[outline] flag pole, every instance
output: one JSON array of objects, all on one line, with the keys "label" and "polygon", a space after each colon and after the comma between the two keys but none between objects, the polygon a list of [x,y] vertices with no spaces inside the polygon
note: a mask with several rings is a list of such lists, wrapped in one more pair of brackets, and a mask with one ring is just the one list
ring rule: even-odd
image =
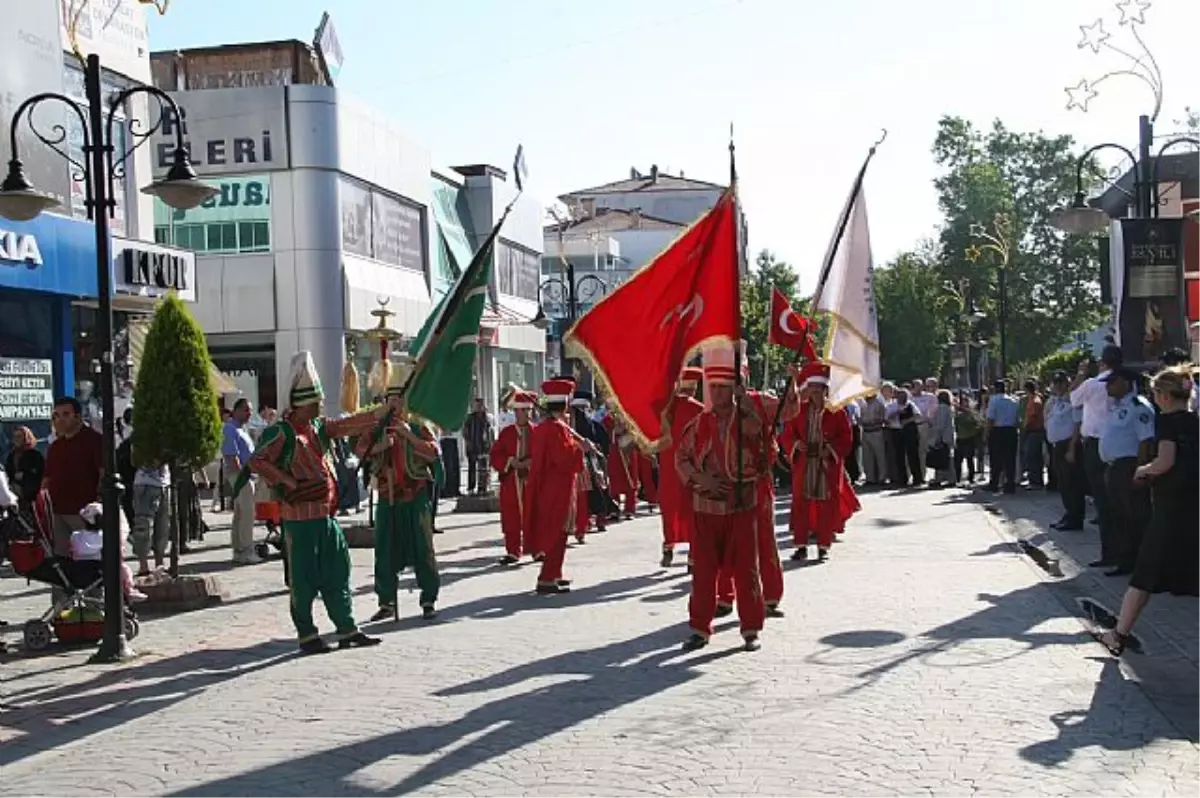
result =
[{"label": "flag pole", "polygon": [[731,121],[730,128],[729,150],[730,162],[730,189],[734,206],[736,225],[734,243],[736,268],[734,275],[733,295],[738,314],[737,336],[734,342],[734,419],[736,431],[736,482],[734,488],[734,507],[736,511],[743,508],[742,483],[744,471],[742,405],[740,392],[744,387],[742,375],[742,357],[741,334],[742,321],[741,300],[741,283],[742,259],[744,248],[741,241],[742,231],[741,217],[737,197],[737,180],[733,126]]},{"label": "flag pole", "polygon": [[[834,238],[824,259],[816,290],[810,304],[809,317],[815,328],[817,308],[830,274],[863,183],[866,171],[878,148],[887,138],[888,132],[885,127],[878,139],[871,147],[855,179],[851,193],[840,215]],[[789,394],[794,383],[794,375],[789,373],[783,397]],[[781,399],[777,407],[775,424],[778,425],[785,402]],[[798,366],[803,358],[801,348],[796,353],[792,366]]]}]

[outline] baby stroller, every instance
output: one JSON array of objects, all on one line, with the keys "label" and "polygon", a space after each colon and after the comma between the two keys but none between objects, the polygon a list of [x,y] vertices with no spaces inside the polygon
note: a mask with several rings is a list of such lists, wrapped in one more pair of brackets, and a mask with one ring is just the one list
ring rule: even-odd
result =
[{"label": "baby stroller", "polygon": [[[52,543],[52,507],[47,493],[43,490],[35,500],[31,517],[10,510],[2,525],[8,557],[15,572],[29,580],[49,585],[59,591],[52,606],[40,617],[28,620],[23,627],[24,645],[28,651],[45,650],[55,638],[64,643],[98,642],[104,634],[104,610],[102,565],[100,561],[74,559],[54,554]],[[138,620],[132,610],[126,608],[124,631],[127,638],[132,640],[139,632]]]}]

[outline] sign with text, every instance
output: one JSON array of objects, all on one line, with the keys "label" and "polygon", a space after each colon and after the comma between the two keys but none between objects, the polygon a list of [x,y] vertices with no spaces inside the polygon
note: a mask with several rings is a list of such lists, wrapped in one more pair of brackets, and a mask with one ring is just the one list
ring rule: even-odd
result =
[{"label": "sign with text", "polygon": [[60,0],[63,50],[71,50],[70,28],[73,23],[75,39],[81,52],[98,55],[104,68],[144,83],[151,81],[146,13],[142,3],[125,0]]},{"label": "sign with text", "polygon": [[154,202],[156,227],[183,224],[203,224],[217,222],[270,221],[270,175],[226,177],[204,181],[220,192],[197,207],[186,211],[172,208],[156,198]]},{"label": "sign with text", "polygon": [[[200,176],[286,169],[289,163],[284,87],[265,87],[170,93],[181,109],[183,138],[195,169]],[[166,120],[153,137],[152,161],[155,176],[165,174],[172,164],[175,144],[176,126],[173,120]]]},{"label": "sign with text", "polygon": [[0,421],[15,422],[51,419],[54,400],[53,363],[48,359],[0,358]]},{"label": "sign with text", "polygon": [[114,236],[113,247],[116,254],[114,272],[116,291],[121,294],[154,297],[162,296],[173,290],[184,301],[195,301],[195,286],[194,279],[195,257],[194,252],[170,248],[146,242],[120,239]]},{"label": "sign with text", "polygon": [[1120,307],[1120,342],[1126,360],[1133,364],[1148,364],[1158,362],[1165,351],[1174,347],[1189,348],[1185,319],[1185,302],[1182,294],[1183,272],[1183,218],[1158,218],[1154,219],[1122,219],[1121,223],[1124,246],[1124,289]]},{"label": "sign with text", "polygon": [[339,180],[339,201],[342,226],[342,249],[348,253],[378,260],[392,265],[423,272],[425,263],[424,208],[405,200],[380,193],[347,178]]}]

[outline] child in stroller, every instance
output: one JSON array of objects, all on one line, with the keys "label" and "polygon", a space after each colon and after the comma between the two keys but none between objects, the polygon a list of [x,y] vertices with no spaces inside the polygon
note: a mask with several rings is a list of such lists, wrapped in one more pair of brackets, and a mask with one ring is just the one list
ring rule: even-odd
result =
[{"label": "child in stroller", "polygon": [[[103,636],[104,610],[101,554],[103,517],[101,506],[95,502],[80,511],[86,527],[71,534],[71,557],[55,556],[48,532],[52,511],[47,493],[43,491],[34,502],[32,523],[22,514],[11,511],[3,526],[8,556],[17,574],[55,588],[56,595],[51,607],[40,617],[28,620],[23,627],[25,647],[32,651],[44,650],[55,636],[62,642],[96,642]],[[147,597],[134,587],[131,570],[122,562],[122,587],[128,602],[143,600]],[[139,631],[136,617],[127,605],[125,623],[126,638],[133,639]]]}]

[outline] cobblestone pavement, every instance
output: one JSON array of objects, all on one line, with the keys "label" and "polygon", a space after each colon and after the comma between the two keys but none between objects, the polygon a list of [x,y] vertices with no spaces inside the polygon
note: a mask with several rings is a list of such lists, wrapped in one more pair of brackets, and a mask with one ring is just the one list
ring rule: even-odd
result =
[{"label": "cobblestone pavement", "polygon": [[[742,654],[734,625],[724,625],[706,650],[681,655],[687,586],[683,567],[658,568],[658,517],[623,523],[569,551],[567,569],[576,589],[570,596],[536,597],[533,568],[499,569],[498,526],[491,517],[445,516],[437,543],[445,577],[441,619],[430,625],[417,620],[415,593],[403,593],[401,622],[376,627],[386,640],[379,648],[296,658],[278,562],[226,571],[227,548],[192,555],[188,567],[221,572],[233,600],[217,608],[145,622],[136,645],[142,656],[127,667],[87,667],[79,650],[38,657],[15,657],[0,665],[0,794],[331,795],[369,794],[476,795],[838,795],[1195,795],[1200,756],[1187,731],[1158,709],[1142,680],[1087,638],[1066,593],[1013,544],[1014,505],[993,513],[964,491],[870,494],[827,565],[788,569],[785,619],[769,621],[762,651]],[[13,578],[0,581],[4,617],[16,621],[45,600]],[[372,612],[369,550],[353,553],[360,618]]]}]

